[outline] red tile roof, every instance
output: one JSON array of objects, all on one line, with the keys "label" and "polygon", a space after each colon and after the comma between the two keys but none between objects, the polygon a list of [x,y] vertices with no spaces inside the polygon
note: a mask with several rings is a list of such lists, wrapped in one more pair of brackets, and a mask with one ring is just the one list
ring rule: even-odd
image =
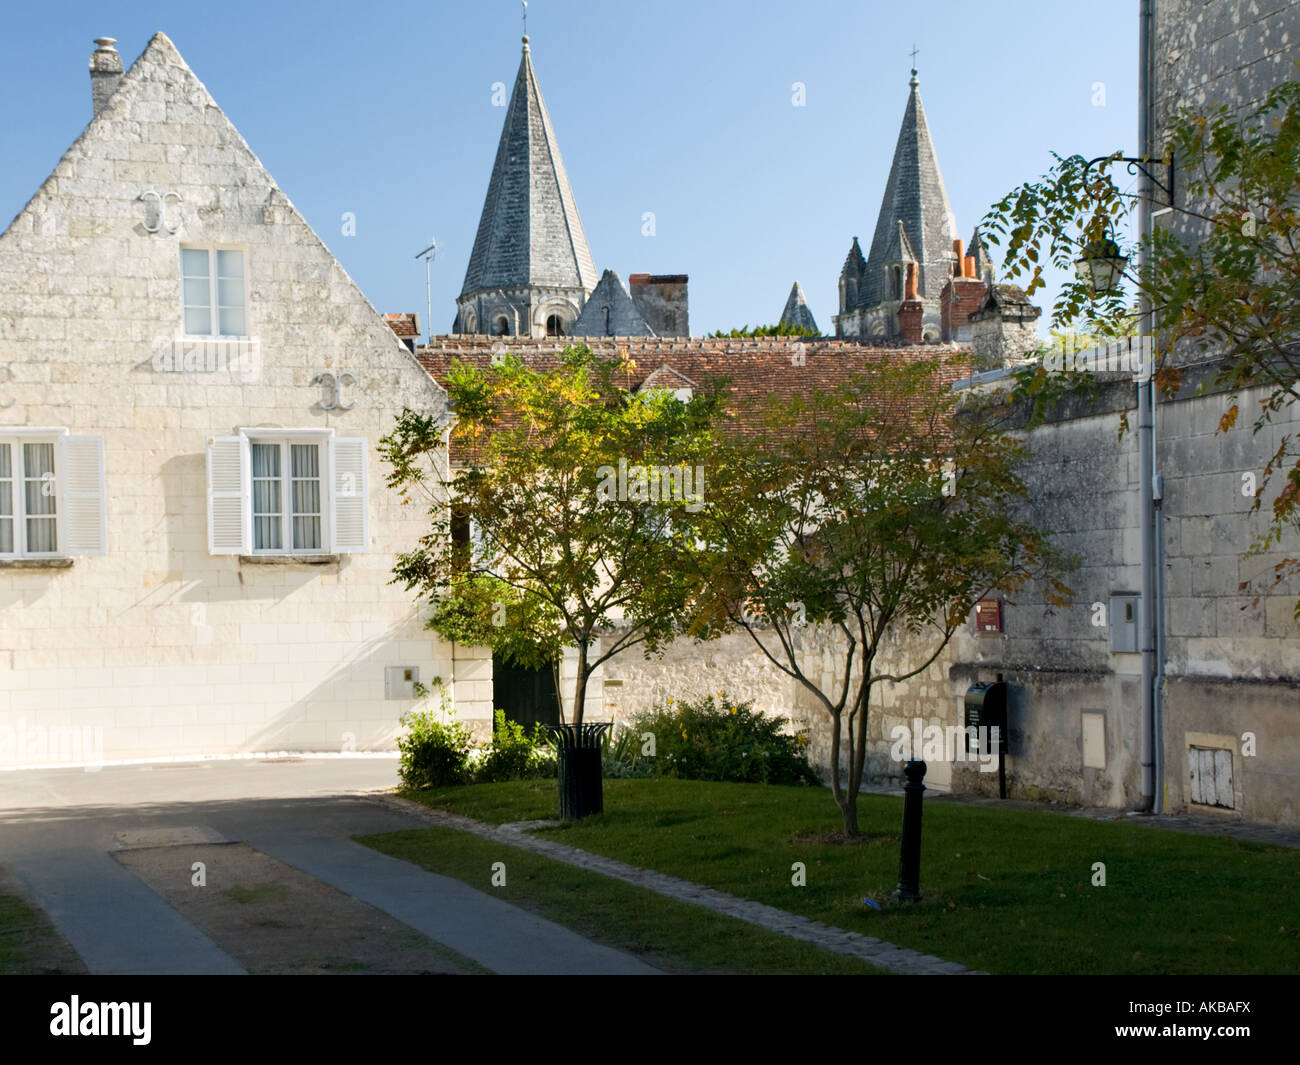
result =
[{"label": "red tile roof", "polygon": [[384,318],[397,336],[403,338],[418,338],[420,334],[418,318],[418,314],[385,314]]},{"label": "red tile roof", "polygon": [[[731,338],[676,338],[616,337],[536,339],[471,335],[434,336],[428,346],[416,349],[420,363],[440,384],[445,384],[448,370],[454,361],[489,367],[495,350],[507,352],[537,370],[556,367],[559,355],[568,345],[584,341],[598,356],[610,357],[624,352],[634,365],[623,384],[633,391],[650,380],[653,387],[666,383],[664,369],[693,383],[727,377],[732,412],[754,411],[770,396],[810,396],[833,388],[875,365],[950,357],[970,358],[969,350],[935,345],[883,347],[846,340],[789,337]],[[947,365],[937,376],[944,384],[969,376],[969,363],[965,369]],[[760,427],[741,424],[739,430],[749,436]]]},{"label": "red tile roof", "polygon": [[723,338],[586,337],[537,339],[472,335],[434,336],[429,345],[418,347],[417,354],[424,368],[442,384],[452,360],[489,366],[496,346],[538,369],[556,366],[558,356],[569,344],[584,343],[597,355],[608,357],[625,352],[635,366],[626,383],[633,389],[664,367],[694,382],[720,377],[731,378],[731,391],[738,394],[795,394],[847,380],[851,376],[883,361],[912,361],[971,354],[968,350],[936,345],[906,346],[865,345],[857,341],[795,337]]}]

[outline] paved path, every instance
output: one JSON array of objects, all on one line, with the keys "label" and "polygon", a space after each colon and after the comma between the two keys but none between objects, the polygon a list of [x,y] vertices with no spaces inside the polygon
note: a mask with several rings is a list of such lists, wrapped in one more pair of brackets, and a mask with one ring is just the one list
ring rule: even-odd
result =
[{"label": "paved path", "polygon": [[311,839],[264,844],[250,840],[255,848],[383,911],[433,939],[501,974],[620,975],[653,975],[661,972],[622,952],[593,942],[563,927],[470,887],[458,880],[434,874],[351,841]]},{"label": "paved path", "polygon": [[394,796],[378,797],[393,809],[405,811],[428,822],[455,828],[639,886],[668,897],[735,918],[839,954],[856,957],[888,971],[911,975],[958,974],[974,972],[961,965],[867,936],[817,922],[795,914],[654,871],[644,869],[548,839],[528,835],[523,825],[494,827],[463,816],[440,811]]},{"label": "paved path", "polygon": [[366,793],[396,786],[396,761],[324,760],[275,763],[239,762],[110,767],[97,770],[35,770],[0,774],[0,860],[32,894],[93,973],[240,973],[243,967],[111,855],[125,837],[143,841],[190,837],[241,841],[369,904],[494,971],[508,973],[650,974],[658,972],[630,955],[603,946],[478,890],[361,846],[349,836],[418,827],[423,820],[373,801]]},{"label": "paved path", "polygon": [[3,862],[32,894],[92,974],[243,974],[245,970],[200,930],[107,853],[88,848],[74,848]]}]

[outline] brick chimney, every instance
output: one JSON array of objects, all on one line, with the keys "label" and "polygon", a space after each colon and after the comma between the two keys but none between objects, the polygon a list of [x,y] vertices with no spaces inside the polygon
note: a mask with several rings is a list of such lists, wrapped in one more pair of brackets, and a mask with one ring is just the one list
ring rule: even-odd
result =
[{"label": "brick chimney", "polygon": [[940,294],[941,332],[942,342],[969,343],[972,338],[972,329],[969,315],[979,307],[987,289],[985,282],[976,277],[975,257],[964,256],[962,241],[953,240],[953,249],[960,268],[958,276],[951,278]]},{"label": "brick chimney", "polygon": [[908,262],[907,267],[907,275],[905,285],[905,298],[899,306],[897,313],[900,334],[905,342],[910,345],[922,344],[924,308],[919,298],[915,262]]},{"label": "brick chimney", "polygon": [[93,115],[98,115],[117,88],[123,76],[123,65],[121,57],[114,47],[116,40],[110,37],[101,37],[94,40],[97,48],[90,58],[89,66],[92,89]]}]

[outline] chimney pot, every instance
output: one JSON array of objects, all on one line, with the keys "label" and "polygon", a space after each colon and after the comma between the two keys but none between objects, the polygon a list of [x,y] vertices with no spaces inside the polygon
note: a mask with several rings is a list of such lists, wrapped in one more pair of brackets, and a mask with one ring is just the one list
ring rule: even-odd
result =
[{"label": "chimney pot", "polygon": [[95,38],[96,50],[90,58],[89,68],[92,85],[93,114],[98,115],[118,87],[123,76],[123,64],[120,54],[115,50],[116,39],[109,37]]},{"label": "chimney pot", "polygon": [[976,268],[976,261],[974,256],[966,256],[963,260],[963,276],[967,278],[977,279]]}]

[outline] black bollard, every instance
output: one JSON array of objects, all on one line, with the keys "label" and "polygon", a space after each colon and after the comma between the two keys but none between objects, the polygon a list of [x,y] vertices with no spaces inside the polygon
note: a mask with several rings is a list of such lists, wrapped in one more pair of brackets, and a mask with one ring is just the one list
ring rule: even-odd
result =
[{"label": "black bollard", "polygon": [[927,768],[925,762],[913,759],[905,764],[904,805],[899,884],[894,894],[896,901],[920,901],[919,883],[922,823],[923,779]]}]

